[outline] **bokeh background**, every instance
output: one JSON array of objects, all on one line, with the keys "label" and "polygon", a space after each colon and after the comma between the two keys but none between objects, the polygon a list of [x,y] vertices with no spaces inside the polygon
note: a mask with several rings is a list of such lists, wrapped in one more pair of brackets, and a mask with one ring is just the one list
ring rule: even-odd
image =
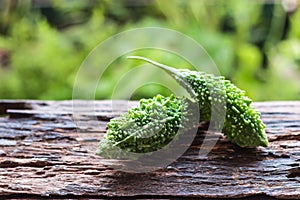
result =
[{"label": "bokeh background", "polygon": [[[173,29],[181,32],[191,37],[203,46],[218,66],[220,73],[246,91],[249,96],[255,101],[278,100],[300,100],[300,7],[300,0],[256,0],[252,1],[242,0],[83,0],[0,0],[0,99],[72,99],[72,89],[76,74],[81,64],[91,50],[104,40],[117,33],[133,28],[153,26]],[[97,99],[110,99],[115,82],[124,71],[134,67],[133,62],[121,62],[116,61],[115,66],[106,71],[96,95]],[[153,96],[156,92],[167,95],[171,92],[162,86],[146,86],[136,91],[132,99]],[[147,52],[151,58],[181,68],[179,61],[170,57],[164,58],[154,52]]]}]

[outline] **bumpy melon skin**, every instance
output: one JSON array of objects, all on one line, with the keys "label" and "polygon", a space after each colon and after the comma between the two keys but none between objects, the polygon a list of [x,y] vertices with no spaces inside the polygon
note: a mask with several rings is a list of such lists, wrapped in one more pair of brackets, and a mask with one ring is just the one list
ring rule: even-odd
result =
[{"label": "bumpy melon skin", "polygon": [[245,95],[245,91],[241,90],[229,81],[224,79],[222,76],[215,76],[201,72],[197,72],[188,70],[178,70],[178,74],[182,79],[187,81],[190,84],[196,95],[197,100],[199,104],[201,120],[208,121],[211,119],[211,114],[212,104],[217,105],[219,101],[222,107],[225,111],[225,119],[222,131],[227,138],[232,142],[242,147],[247,147],[268,146],[268,140],[265,131],[265,125],[260,118],[260,113],[251,105],[252,101]]},{"label": "bumpy melon skin", "polygon": [[128,112],[117,118],[111,120],[107,125],[108,130],[106,134],[99,144],[97,154],[104,157],[113,158],[126,156],[126,152],[141,153],[149,153],[160,149],[164,147],[175,138],[180,128],[184,128],[190,119],[188,110],[189,106],[189,101],[184,98],[179,98],[172,95],[169,97],[165,97],[161,95],[158,95],[151,99],[141,99],[139,102],[139,106],[128,110]]}]

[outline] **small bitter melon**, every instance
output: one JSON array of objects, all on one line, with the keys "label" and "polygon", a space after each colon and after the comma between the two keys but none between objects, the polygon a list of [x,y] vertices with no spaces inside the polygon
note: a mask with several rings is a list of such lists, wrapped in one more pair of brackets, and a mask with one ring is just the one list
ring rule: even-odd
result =
[{"label": "small bitter melon", "polygon": [[99,144],[97,154],[109,158],[120,158],[127,157],[127,152],[140,153],[149,153],[160,149],[164,147],[176,137],[178,136],[178,131],[183,132],[195,125],[196,126],[193,114],[193,103],[185,97],[177,97],[173,95],[167,97],[160,95],[158,95],[150,99],[141,99],[139,102],[139,106],[128,110],[128,112],[123,114],[119,117],[110,120],[107,125],[107,132],[106,134]]},{"label": "small bitter melon", "polygon": [[[236,144],[241,147],[247,147],[268,146],[268,140],[265,131],[265,126],[260,117],[260,113],[251,105],[252,101],[245,94],[245,92],[237,87],[228,80],[221,76],[216,76],[202,72],[193,71],[186,69],[176,69],[142,57],[132,56],[129,58],[144,60],[166,71],[189,91],[193,100],[197,102],[200,115],[200,121],[207,121],[211,120],[212,108],[216,112],[224,110],[225,119],[222,124],[222,131],[228,140]],[[174,96],[166,97],[159,95],[151,99],[141,99],[139,107],[130,109],[128,113],[124,114],[119,118],[113,119],[107,124],[108,129],[107,133],[102,141],[100,142],[97,154],[106,157],[114,157],[121,153],[112,154],[111,148],[118,147],[117,149],[132,152],[141,153],[154,151],[163,147],[175,137],[177,131],[181,127],[188,129],[188,127],[184,127],[189,117],[187,117],[189,112],[188,105],[192,102],[185,98],[179,98]],[[159,130],[156,134],[154,130]],[[219,104],[221,106],[212,106]]]}]

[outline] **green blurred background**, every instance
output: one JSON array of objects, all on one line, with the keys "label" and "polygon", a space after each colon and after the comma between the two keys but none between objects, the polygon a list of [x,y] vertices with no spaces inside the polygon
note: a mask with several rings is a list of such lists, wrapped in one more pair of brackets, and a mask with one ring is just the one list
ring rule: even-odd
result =
[{"label": "green blurred background", "polygon": [[[229,0],[100,0],[0,0],[1,13],[0,20],[0,99],[72,99],[72,90],[77,71],[85,58],[93,48],[104,40],[115,34],[132,28],[153,26],[173,29],[181,32],[193,38],[205,48],[217,65],[220,73],[246,91],[249,96],[255,101],[278,100],[300,100],[300,12],[298,0],[266,1]],[[118,68],[112,68],[106,72],[99,90],[96,95],[97,99],[107,99],[111,97],[115,82],[124,71],[134,67],[132,62],[117,62]],[[142,87],[135,92],[132,99],[152,96],[156,93],[167,94],[171,92],[166,88],[158,85]],[[150,58],[179,67],[180,63],[175,59],[164,59],[153,51]]]}]

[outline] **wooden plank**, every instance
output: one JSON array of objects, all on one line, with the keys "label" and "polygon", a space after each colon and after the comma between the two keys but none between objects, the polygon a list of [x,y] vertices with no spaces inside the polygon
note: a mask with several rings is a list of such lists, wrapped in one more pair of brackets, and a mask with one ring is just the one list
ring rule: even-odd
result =
[{"label": "wooden plank", "polygon": [[[1,100],[0,105],[1,114],[11,115],[0,117],[0,199],[7,198],[39,198],[43,197],[60,198],[159,198],[191,198],[195,197],[212,198],[245,197],[249,199],[259,198],[267,198],[300,199],[300,102],[270,102],[254,103],[255,107],[262,112],[262,119],[266,123],[270,146],[266,148],[261,147],[254,149],[242,149],[228,142],[225,138],[221,138],[207,157],[198,157],[199,149],[204,136],[202,130],[188,151],[175,162],[165,168],[153,172],[143,173],[128,173],[115,170],[111,165],[122,165],[122,163],[114,160],[107,160],[95,155],[98,143],[105,133],[107,120],[125,111],[129,107],[135,106],[137,102],[118,102],[121,110],[113,111],[110,101],[76,101],[76,105],[80,107],[77,120],[88,123],[87,127],[78,131],[76,122],[72,115],[73,110],[72,101],[9,101]],[[94,114],[85,111],[88,105],[94,105]]]}]

